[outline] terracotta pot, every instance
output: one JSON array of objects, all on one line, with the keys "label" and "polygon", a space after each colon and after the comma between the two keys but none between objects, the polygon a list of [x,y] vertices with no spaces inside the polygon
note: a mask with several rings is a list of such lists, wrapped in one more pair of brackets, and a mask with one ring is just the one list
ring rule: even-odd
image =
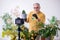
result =
[{"label": "terracotta pot", "polygon": [[45,40],[45,38],[43,37],[41,37],[41,40]]},{"label": "terracotta pot", "polygon": [[26,19],[27,15],[28,14],[20,14],[20,18],[25,19]]},{"label": "terracotta pot", "polygon": [[51,40],[51,37],[47,37],[47,38],[44,39],[46,40]]}]

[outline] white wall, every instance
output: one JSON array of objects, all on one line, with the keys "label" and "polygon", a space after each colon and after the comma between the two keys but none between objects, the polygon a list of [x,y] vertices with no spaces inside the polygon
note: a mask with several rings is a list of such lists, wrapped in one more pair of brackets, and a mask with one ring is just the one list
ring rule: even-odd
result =
[{"label": "white wall", "polygon": [[[33,5],[32,7],[33,3],[37,2],[40,3],[41,7],[41,11],[44,12],[45,16],[46,14],[46,19],[51,18],[51,16],[56,16],[58,20],[59,19],[60,21],[60,0],[0,0],[0,16],[4,14],[4,12],[10,12],[8,13],[12,14],[11,11],[13,9],[17,6],[19,6],[19,11],[21,12],[23,9],[26,10],[27,15],[29,11],[33,10]],[[0,32],[1,34],[2,26],[1,27],[2,23],[0,22]],[[2,21],[1,18],[0,21]],[[47,19],[46,22],[47,24]],[[26,26],[27,26],[27,25],[26,24]]]},{"label": "white wall", "polygon": [[0,0],[0,15],[1,15],[5,12],[11,12],[11,10],[15,8],[17,6],[19,6],[20,10],[19,8],[20,13],[23,9],[26,10],[27,13],[33,9],[33,5],[32,7],[33,3],[37,2],[40,3],[41,7],[41,10],[45,13],[46,17],[46,18],[50,18],[52,16],[56,16],[59,20],[60,18],[59,14],[60,16],[60,7],[59,3],[60,5],[60,0]]}]

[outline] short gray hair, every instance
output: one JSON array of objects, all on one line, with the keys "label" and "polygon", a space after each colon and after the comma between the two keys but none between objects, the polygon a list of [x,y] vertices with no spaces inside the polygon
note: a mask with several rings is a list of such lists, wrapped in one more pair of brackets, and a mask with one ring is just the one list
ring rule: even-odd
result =
[{"label": "short gray hair", "polygon": [[35,3],[32,5],[36,4],[40,6],[40,4],[39,3]]}]

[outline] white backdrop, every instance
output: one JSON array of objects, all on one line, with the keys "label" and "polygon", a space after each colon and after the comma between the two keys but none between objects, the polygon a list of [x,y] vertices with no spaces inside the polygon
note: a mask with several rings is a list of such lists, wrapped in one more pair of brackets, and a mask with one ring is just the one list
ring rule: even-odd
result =
[{"label": "white backdrop", "polygon": [[[47,19],[50,18],[52,17],[50,16],[56,16],[58,20],[59,19],[60,21],[60,0],[0,0],[0,16],[4,14],[4,12],[9,12],[9,14],[13,14],[11,12],[14,8],[18,7],[19,9],[18,8],[20,14],[23,9],[26,11],[27,15],[29,11],[33,10],[33,3],[37,3],[36,2],[40,3],[41,7],[41,11],[46,15],[46,23],[48,23]],[[0,36],[1,38],[2,26],[3,24],[1,18],[0,19]],[[27,25],[26,25],[27,27],[29,26]],[[13,15],[13,17],[14,17],[14,16]]]}]

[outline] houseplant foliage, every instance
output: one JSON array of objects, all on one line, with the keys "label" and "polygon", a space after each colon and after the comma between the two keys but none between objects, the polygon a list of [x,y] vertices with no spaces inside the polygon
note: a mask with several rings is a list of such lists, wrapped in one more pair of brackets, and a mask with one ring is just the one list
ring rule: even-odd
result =
[{"label": "houseplant foliage", "polygon": [[2,20],[3,20],[5,24],[3,28],[2,35],[2,37],[5,37],[6,35],[11,37],[11,40],[16,40],[17,33],[17,29],[16,25],[13,24],[11,16],[7,13],[6,13],[2,16]]},{"label": "houseplant foliage", "polygon": [[[56,35],[56,31],[59,30],[60,30],[60,28],[58,26],[57,20],[55,16],[54,15],[51,19],[50,21],[49,19],[49,24],[46,24],[46,25],[41,22],[38,22],[37,25],[40,29],[40,30],[36,32],[32,30],[30,33],[28,28],[27,28],[23,25],[20,26],[21,30],[20,35],[21,39],[26,40],[35,40],[35,38],[39,35],[42,37],[48,38],[47,37],[55,36]],[[6,35],[11,37],[11,40],[18,40],[16,38],[18,35],[17,30],[17,26],[13,24],[11,16],[7,13],[6,14],[2,16],[3,22],[4,20],[5,25],[4,26],[6,27],[3,28],[2,37],[6,37],[4,36]],[[26,17],[26,13],[24,9],[22,12],[23,15],[24,13]]]},{"label": "houseplant foliage", "polygon": [[[55,36],[58,29],[59,31],[60,29],[58,26],[57,20],[55,16],[52,16],[51,20],[49,20],[49,24],[43,26],[46,26],[42,28],[38,31],[38,34],[42,37],[46,37],[44,38]],[[54,39],[49,39],[52,40]]]},{"label": "houseplant foliage", "polygon": [[22,10],[22,14],[26,14],[25,10]]},{"label": "houseplant foliage", "polygon": [[20,18],[25,19],[26,19],[26,15],[27,17],[25,10],[22,10],[22,14],[20,14]]},{"label": "houseplant foliage", "polygon": [[28,40],[29,38],[29,33],[27,28],[23,25],[20,27],[21,29],[20,35],[21,39]]},{"label": "houseplant foliage", "polygon": [[[10,13],[6,13],[1,17],[5,24],[3,28],[2,35],[2,37],[5,37],[6,35],[11,37],[11,40],[18,40],[16,38],[18,37],[17,26],[15,25],[14,24],[10,15],[8,14]],[[28,34],[28,30],[23,24],[21,27],[22,32],[21,30],[20,34],[21,38],[23,38],[28,40],[28,38],[27,38],[28,36],[27,32]],[[26,38],[24,38],[24,37],[25,37]]]}]

